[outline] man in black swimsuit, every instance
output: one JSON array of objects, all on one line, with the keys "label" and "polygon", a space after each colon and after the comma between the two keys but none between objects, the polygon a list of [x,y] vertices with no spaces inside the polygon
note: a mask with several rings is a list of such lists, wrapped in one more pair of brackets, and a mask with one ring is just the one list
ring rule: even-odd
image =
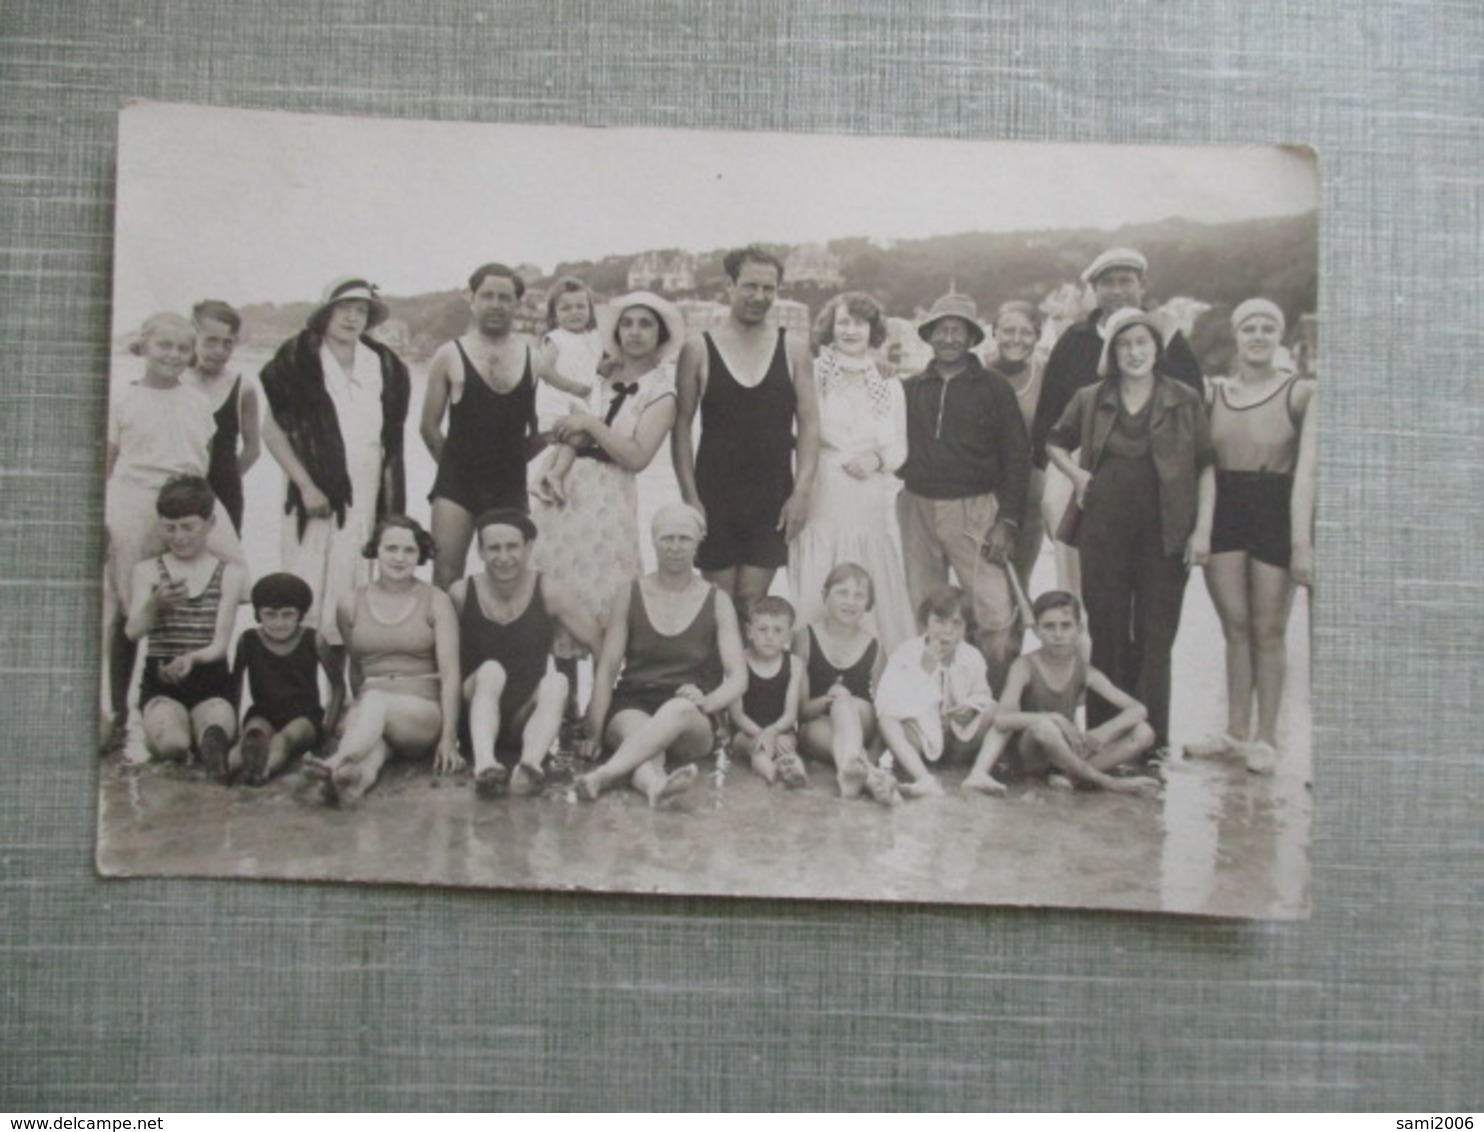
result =
[{"label": "man in black swimsuit", "polygon": [[[818,411],[811,359],[806,342],[791,340],[784,330],[770,328],[766,322],[783,277],[783,265],[763,248],[751,246],[729,252],[723,263],[729,279],[729,313],[724,325],[687,342],[677,363],[677,418],[672,435],[672,456],[683,500],[703,513],[708,531],[696,557],[705,578],[743,606],[767,593],[777,569],[787,563],[788,543],[803,529],[818,455]],[[701,419],[700,449],[693,445],[693,423],[699,408]]]},{"label": "man in black swimsuit", "polygon": [[[595,653],[602,642],[599,627],[565,586],[530,569],[529,561],[536,528],[529,516],[519,509],[503,508],[482,513],[473,524],[485,571],[454,583],[448,594],[459,614],[461,668],[465,709],[463,737],[473,759],[477,793],[482,797],[500,796],[508,788],[517,795],[537,792],[544,777],[544,759],[558,735],[567,691],[567,677],[548,668],[552,634],[557,621]],[[519,759],[512,772],[500,759],[513,763],[517,750]]]}]

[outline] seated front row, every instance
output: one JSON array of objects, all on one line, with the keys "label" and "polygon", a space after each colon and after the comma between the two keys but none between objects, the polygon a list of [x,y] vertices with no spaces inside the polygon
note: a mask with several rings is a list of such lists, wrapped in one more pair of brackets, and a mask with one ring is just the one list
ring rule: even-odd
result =
[{"label": "seated front row", "polygon": [[[1043,593],[1032,610],[1041,648],[1014,661],[1000,705],[990,695],[984,659],[967,641],[972,614],[964,591],[948,585],[931,593],[918,613],[922,634],[903,642],[887,660],[862,622],[873,598],[871,578],[856,564],[841,563],[826,578],[821,619],[793,634],[793,607],[780,598],[763,598],[750,610],[745,651],[732,601],[694,572],[694,556],[705,521],[684,503],[662,508],[653,523],[658,569],[617,591],[604,634],[571,593],[528,567],[535,526],[525,513],[508,509],[480,516],[475,529],[485,569],[443,594],[412,574],[432,556],[431,541],[416,521],[397,516],[380,523],[365,552],[378,563],[377,575],[336,610],[351,662],[351,704],[337,749],[326,758],[310,753],[338,723],[343,693],[332,655],[303,621],[313,598],[306,583],[291,574],[268,574],[251,589],[258,627],[242,634],[231,669],[224,658],[245,581],[241,570],[206,551],[214,500],[201,477],[176,477],[161,490],[157,506],[169,552],[136,567],[127,632],[149,640],[140,700],[148,750],[160,758],[187,758],[197,750],[215,777],[261,784],[301,753],[328,802],[354,801],[372,785],[390,755],[432,756],[435,773],[462,771],[458,724],[483,797],[539,791],[560,725],[567,681],[546,663],[557,624],[595,651],[597,662],[580,755],[611,749],[612,757],[575,781],[579,796],[594,800],[608,786],[627,781],[654,805],[686,789],[698,778],[696,763],[716,747],[715,718],[731,719],[731,750],[765,780],[799,788],[808,782],[802,754],[832,765],[842,797],[870,796],[883,804],[943,792],[931,769],[948,759],[974,759],[965,789],[1003,793],[1002,777],[1048,777],[1119,791],[1149,790],[1153,781],[1108,773],[1147,752],[1155,742],[1144,708],[1080,657],[1081,604],[1066,592]],[[1107,700],[1118,714],[1085,733],[1074,716],[1088,689]],[[236,747],[237,705],[243,686],[251,698]],[[320,705],[319,672],[333,689],[326,709]]]}]

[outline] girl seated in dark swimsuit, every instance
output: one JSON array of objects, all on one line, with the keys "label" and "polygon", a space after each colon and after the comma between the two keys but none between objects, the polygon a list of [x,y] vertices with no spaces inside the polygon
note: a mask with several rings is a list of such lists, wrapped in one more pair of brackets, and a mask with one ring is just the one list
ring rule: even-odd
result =
[{"label": "girl seated in dark swimsuit", "polygon": [[861,566],[849,562],[836,565],[824,580],[824,616],[798,633],[794,650],[806,664],[807,693],[800,711],[800,741],[805,755],[833,763],[842,798],[859,797],[868,786],[877,799],[889,804],[896,792],[889,776],[876,774],[866,756],[867,747],[877,739],[877,727],[871,692],[885,663],[878,640],[862,626],[864,617],[874,604],[874,589],[871,577]]}]

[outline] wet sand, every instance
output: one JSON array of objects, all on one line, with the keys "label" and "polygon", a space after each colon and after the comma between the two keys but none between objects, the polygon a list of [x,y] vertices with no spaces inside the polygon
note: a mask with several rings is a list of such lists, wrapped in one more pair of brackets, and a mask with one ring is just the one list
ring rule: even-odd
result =
[{"label": "wet sand", "polygon": [[[722,775],[709,758],[694,789],[657,811],[631,790],[614,790],[592,804],[576,802],[563,758],[540,797],[480,801],[468,776],[435,781],[426,764],[396,763],[356,808],[331,810],[318,801],[316,784],[293,769],[261,790],[208,782],[198,770],[154,764],[133,768],[114,755],[102,762],[98,866],[110,875],[217,876],[687,894],[1075,906],[1277,918],[1307,915],[1310,792],[1308,605],[1300,593],[1289,629],[1289,679],[1281,731],[1283,758],[1274,777],[1254,777],[1235,761],[1173,759],[1165,768],[1165,789],[1157,798],[1059,791],[1041,784],[1012,786],[1007,798],[966,795],[956,790],[966,768],[945,771],[946,797],[910,800],[893,809],[838,798],[830,770],[814,763],[807,790],[771,789],[736,762]],[[1176,746],[1224,726],[1223,659],[1219,626],[1199,574],[1190,581],[1176,652],[1171,734]],[[248,478],[248,551],[259,573],[277,564],[279,471],[266,459]],[[417,514],[433,471],[416,433],[416,412],[409,424],[409,501]],[[676,493],[666,452],[641,479],[642,518]],[[1044,553],[1032,591],[1051,586],[1050,554]]]}]

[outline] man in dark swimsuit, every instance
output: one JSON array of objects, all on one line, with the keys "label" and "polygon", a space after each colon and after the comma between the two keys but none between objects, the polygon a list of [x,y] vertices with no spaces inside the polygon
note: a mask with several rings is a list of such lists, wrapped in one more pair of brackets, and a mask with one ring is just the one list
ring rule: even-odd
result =
[{"label": "man in dark swimsuit", "polygon": [[[777,569],[787,563],[788,543],[803,529],[818,455],[818,409],[808,345],[768,326],[767,319],[783,277],[782,263],[762,248],[751,246],[729,252],[723,263],[729,279],[729,313],[724,325],[687,342],[677,363],[678,416],[672,435],[672,456],[683,500],[703,513],[708,531],[696,557],[705,578],[744,606],[767,593]],[[693,423],[699,408],[702,423],[699,452],[693,442]]]},{"label": "man in dark swimsuit", "polygon": [[[439,467],[429,499],[432,505],[431,532],[438,547],[434,565],[434,584],[445,590],[462,575],[476,516],[494,507],[528,508],[526,474],[528,460],[539,448],[532,355],[529,345],[513,331],[514,317],[526,288],[523,280],[511,269],[496,262],[477,267],[468,281],[472,327],[467,334],[440,347],[428,368],[428,386],[420,424],[420,434]],[[446,408],[449,421],[446,437],[441,429]]]},{"label": "man in dark swimsuit", "polygon": [[[559,732],[568,679],[548,666],[553,631],[557,622],[595,653],[602,642],[598,625],[563,584],[532,571],[529,564],[536,527],[524,510],[505,508],[484,512],[473,523],[485,571],[454,583],[448,593],[459,615],[466,742],[472,755],[477,791],[481,797],[497,797],[509,789],[516,794],[535,793],[544,778],[544,760]],[[518,749],[519,759],[512,771],[500,761],[513,762]]]}]

